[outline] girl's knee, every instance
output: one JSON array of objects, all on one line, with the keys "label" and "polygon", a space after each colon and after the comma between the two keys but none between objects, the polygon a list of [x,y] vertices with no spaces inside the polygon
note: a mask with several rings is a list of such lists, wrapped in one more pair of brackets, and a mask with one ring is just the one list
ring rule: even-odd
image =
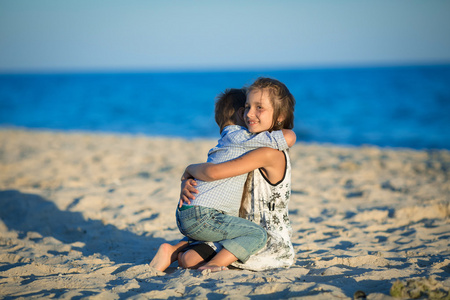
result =
[{"label": "girl's knee", "polygon": [[179,252],[177,256],[177,259],[179,267],[184,268],[188,268],[184,265],[184,261],[183,258],[184,252]]},{"label": "girl's knee", "polygon": [[179,254],[178,258],[179,266],[183,268],[197,268],[205,262],[201,256],[195,251],[191,250],[187,251]]}]

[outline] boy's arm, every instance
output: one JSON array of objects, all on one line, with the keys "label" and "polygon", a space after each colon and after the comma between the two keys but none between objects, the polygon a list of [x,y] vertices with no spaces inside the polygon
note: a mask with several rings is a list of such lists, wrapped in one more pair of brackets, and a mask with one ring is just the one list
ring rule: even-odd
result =
[{"label": "boy's arm", "polygon": [[296,140],[296,135],[293,130],[287,129],[282,129],[282,132],[285,139],[289,148],[293,146],[295,144]]}]

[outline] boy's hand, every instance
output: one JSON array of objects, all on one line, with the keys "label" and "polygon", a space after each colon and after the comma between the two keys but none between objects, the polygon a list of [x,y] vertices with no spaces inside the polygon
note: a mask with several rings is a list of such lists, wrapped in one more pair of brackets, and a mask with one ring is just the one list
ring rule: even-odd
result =
[{"label": "boy's hand", "polygon": [[190,200],[196,199],[194,198],[196,197],[192,194],[198,194],[198,190],[193,186],[196,186],[197,184],[195,180],[191,178],[186,179],[182,180],[181,185],[180,199],[179,203],[179,207],[181,207],[183,203],[188,204],[190,204]]},{"label": "boy's hand", "polygon": [[185,180],[194,178],[187,170],[187,168],[186,168],[181,178],[181,181],[185,181]]}]

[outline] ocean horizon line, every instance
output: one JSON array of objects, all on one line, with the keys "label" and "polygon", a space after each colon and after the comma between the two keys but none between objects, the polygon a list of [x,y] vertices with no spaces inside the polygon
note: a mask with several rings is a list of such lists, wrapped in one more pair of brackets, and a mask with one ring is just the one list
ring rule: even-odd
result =
[{"label": "ocean horizon line", "polygon": [[450,67],[450,61],[448,62],[440,62],[396,63],[364,64],[325,64],[289,66],[274,66],[248,67],[236,68],[232,67],[228,68],[218,68],[214,67],[208,68],[78,68],[34,69],[0,70],[0,76],[21,75],[84,75],[127,74],[182,74],[191,73],[195,74],[208,73],[259,73],[278,72],[301,71],[328,70],[350,70],[373,69],[402,69],[428,67],[432,68],[437,67]]}]

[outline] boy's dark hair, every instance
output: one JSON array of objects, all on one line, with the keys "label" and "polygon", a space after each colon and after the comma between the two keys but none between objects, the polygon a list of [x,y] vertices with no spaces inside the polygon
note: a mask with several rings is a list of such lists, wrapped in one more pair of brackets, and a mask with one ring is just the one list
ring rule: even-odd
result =
[{"label": "boy's dark hair", "polygon": [[227,89],[216,97],[215,110],[215,120],[220,128],[220,132],[228,125],[236,124],[236,114],[240,108],[244,108],[246,100],[246,89]]},{"label": "boy's dark hair", "polygon": [[[273,123],[272,127],[269,131],[275,130],[286,129],[292,129],[294,126],[294,113],[295,99],[286,86],[281,82],[275,79],[270,78],[260,77],[251,85],[247,89],[247,93],[257,90],[266,91],[269,93],[269,97],[272,103],[274,110],[273,119]],[[277,120],[279,116],[281,116],[285,119],[279,124],[278,124]]]}]

